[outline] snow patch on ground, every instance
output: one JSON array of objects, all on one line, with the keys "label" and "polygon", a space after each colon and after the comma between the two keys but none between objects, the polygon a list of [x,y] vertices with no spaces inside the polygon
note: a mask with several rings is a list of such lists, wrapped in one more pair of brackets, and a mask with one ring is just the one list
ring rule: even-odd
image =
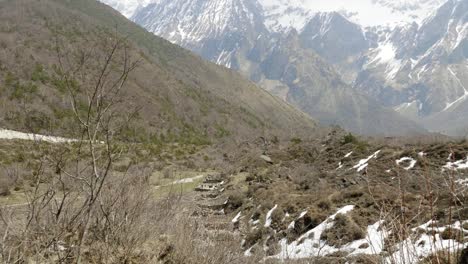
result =
[{"label": "snow patch on ground", "polygon": [[321,241],[320,238],[323,232],[328,229],[333,227],[335,217],[339,214],[346,214],[354,209],[354,205],[349,205],[340,209],[333,215],[329,217],[323,222],[311,230],[307,232],[300,237],[295,241],[289,244],[288,245],[287,239],[282,239],[280,242],[281,252],[277,255],[273,258],[283,259],[297,259],[310,257],[317,256],[323,256],[339,251],[334,247],[327,245],[325,241]]},{"label": "snow patch on ground", "polygon": [[233,223],[237,223],[240,219],[242,212],[240,211],[232,220],[231,222]]},{"label": "snow patch on ground", "polygon": [[468,187],[468,179],[459,179],[461,180],[457,180],[454,182],[460,185],[462,185]]},{"label": "snow patch on ground", "polygon": [[60,137],[48,136],[36,134],[19,132],[17,131],[2,129],[0,129],[0,139],[14,140],[15,139],[23,140],[36,141],[42,141],[52,143],[66,143],[77,142],[77,140],[73,139],[69,139]]},{"label": "snow patch on ground", "polygon": [[200,176],[196,176],[191,178],[187,178],[179,180],[172,182],[172,184],[183,184],[195,182],[195,181],[204,177],[204,175],[198,175]]},{"label": "snow patch on ground", "polygon": [[[340,161],[338,165],[337,171],[338,170],[340,169],[343,168],[344,165],[343,162]],[[353,153],[353,151],[352,151],[348,153],[343,157],[346,158],[350,157]]]},{"label": "snow patch on ground", "polygon": [[288,225],[288,229],[293,229],[295,227],[295,223],[296,221],[301,219],[302,218],[306,215],[308,211],[306,211],[308,210],[304,211],[297,217],[299,218],[295,218],[297,219],[293,221]]},{"label": "snow patch on ground", "polygon": [[[282,259],[280,260],[293,259],[300,259],[314,257],[322,257],[338,252],[342,252],[350,256],[362,254],[373,255],[377,255],[382,253],[385,246],[385,240],[391,234],[383,228],[384,221],[379,221],[374,224],[367,227],[367,233],[365,238],[357,240],[340,247],[328,246],[325,241],[320,240],[322,233],[326,230],[333,227],[336,215],[341,214],[346,214],[353,210],[355,206],[350,205],[342,208],[336,213],[328,218],[318,226],[304,234],[295,241],[289,244],[286,238],[280,241],[281,252],[272,258]],[[383,263],[394,264],[417,263],[424,258],[438,251],[444,250],[453,251],[460,250],[468,246],[468,243],[459,243],[454,240],[446,240],[442,239],[440,233],[449,228],[458,229],[463,230],[462,225],[468,221],[458,221],[449,226],[441,227],[436,227],[431,220],[429,222],[412,229],[411,234],[407,239],[395,245],[395,250],[387,257],[383,261]],[[436,235],[427,235],[432,233]]]},{"label": "snow patch on ground", "polygon": [[[429,222],[416,228],[412,229],[413,233],[410,237],[396,245],[397,250],[390,256],[385,259],[384,263],[393,264],[418,263],[418,262],[436,252],[444,250],[452,252],[464,249],[468,244],[468,243],[462,244],[452,239],[446,240],[442,239],[441,234],[427,235],[435,232],[443,232],[448,227],[432,227],[433,222],[429,220]],[[460,221],[455,223],[455,224],[449,227],[459,229],[461,225]],[[426,231],[425,233],[418,235],[420,229]]]},{"label": "snow patch on ground", "polygon": [[447,164],[443,167],[444,169],[455,170],[461,170],[468,169],[468,156],[465,160],[461,160],[453,162],[447,162]]},{"label": "snow patch on ground", "polygon": [[374,158],[375,159],[376,159],[378,155],[381,151],[382,150],[379,150],[374,153],[374,154],[370,156],[366,159],[364,159],[360,160],[358,164],[353,167],[355,169],[359,172],[367,168],[368,164],[369,161]]},{"label": "snow patch on ground", "polygon": [[[359,240],[354,241],[344,247],[344,251],[352,252],[350,255],[366,254],[367,255],[380,254],[384,247],[384,241],[388,234],[381,228],[383,221],[379,221],[374,224],[367,227],[367,233],[366,238]],[[360,247],[367,244],[367,247]]]},{"label": "snow patch on ground", "polygon": [[265,225],[265,227],[269,227],[271,225],[272,221],[271,217],[274,211],[277,209],[278,205],[276,205],[270,210],[269,210],[266,216]]},{"label": "snow patch on ground", "polygon": [[337,170],[341,169],[343,167],[343,163],[340,161],[338,165],[338,166]]},{"label": "snow patch on ground", "polygon": [[252,256],[252,249],[254,248],[256,244],[254,245],[248,249],[244,252],[244,256],[248,257]]},{"label": "snow patch on ground", "polygon": [[410,157],[404,157],[398,160],[396,160],[396,164],[399,165],[404,162],[409,162],[409,165],[406,167],[402,167],[406,170],[409,170],[413,168],[414,168],[415,164],[416,166],[417,161],[414,159]]}]

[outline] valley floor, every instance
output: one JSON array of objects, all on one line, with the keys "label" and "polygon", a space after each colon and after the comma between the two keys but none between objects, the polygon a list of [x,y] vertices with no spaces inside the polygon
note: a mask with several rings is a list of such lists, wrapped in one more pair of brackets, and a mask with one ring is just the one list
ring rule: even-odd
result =
[{"label": "valley floor", "polygon": [[[114,174],[109,182],[117,196],[106,194],[117,203],[122,210],[132,212],[135,219],[122,221],[133,221],[125,236],[134,237],[140,246],[136,249],[124,243],[119,235],[106,248],[116,250],[136,263],[324,263],[462,263],[462,251],[468,247],[468,174],[468,146],[466,142],[388,143],[370,140],[366,142],[337,131],[315,141],[267,142],[267,149],[262,141],[255,140],[239,145],[225,144],[200,148],[180,157],[170,154],[187,147],[176,145],[165,147],[155,155],[142,145],[132,146],[124,157],[116,161]],[[36,184],[29,175],[34,171],[35,163],[50,152],[65,148],[73,149],[74,141],[25,134],[7,131],[7,140],[0,140],[0,161],[2,165],[2,193],[0,197],[0,214],[8,229],[0,228],[5,237],[24,228],[33,210],[48,196],[56,182],[44,178]],[[53,262],[74,250],[76,241],[63,238],[46,251],[53,253],[48,257],[41,255],[42,262]],[[67,194],[75,199],[67,210],[74,211],[83,201],[80,191],[67,192],[63,190],[52,199],[57,203]],[[88,261],[100,255],[91,248],[86,251]],[[143,179],[142,186],[131,178],[137,175]],[[4,245],[10,245],[16,240],[12,237],[4,241]],[[92,245],[106,246],[96,237]]]}]

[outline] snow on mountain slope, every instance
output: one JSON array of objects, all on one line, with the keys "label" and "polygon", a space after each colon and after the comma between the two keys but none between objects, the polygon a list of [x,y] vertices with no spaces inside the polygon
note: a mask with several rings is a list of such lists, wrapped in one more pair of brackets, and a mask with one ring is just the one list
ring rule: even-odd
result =
[{"label": "snow on mountain slope", "polygon": [[[384,106],[399,109],[401,113],[414,112],[410,117],[416,120],[447,108],[454,107],[465,101],[464,90],[459,83],[468,86],[461,74],[466,66],[453,67],[457,79],[447,69],[446,64],[461,63],[467,56],[466,20],[463,15],[463,7],[456,10],[445,10],[443,2],[464,4],[465,0],[255,0],[100,0],[108,3],[151,32],[200,55],[205,59],[238,71],[283,98],[292,101],[290,94],[303,81],[294,74],[304,65],[291,65],[291,57],[283,56],[287,48],[300,55],[304,51],[315,53],[338,70],[338,77],[359,92],[378,100]],[[288,39],[296,33],[298,42],[290,47],[282,47],[280,39]],[[338,86],[331,80],[324,80],[323,87]],[[281,51],[277,56],[271,51],[279,45]]]},{"label": "snow on mountain slope", "polygon": [[307,22],[313,13],[320,12],[338,12],[348,18],[364,27],[373,26],[393,26],[404,23],[416,22],[419,23],[445,1],[443,0],[345,0],[329,0],[325,1],[321,0],[258,0],[265,12],[266,24],[270,30],[275,31],[281,30],[290,27],[300,30]]},{"label": "snow on mountain slope", "polygon": [[183,46],[188,43],[195,43],[203,39],[214,38],[227,31],[231,32],[244,31],[254,24],[254,7],[247,0],[219,0],[215,1],[195,0],[190,2],[183,0],[160,0],[160,3],[147,5],[131,18],[136,22],[155,34],[162,36],[173,42]]},{"label": "snow on mountain slope", "polygon": [[[385,77],[388,84],[397,81],[398,74],[404,75],[410,79],[403,82],[411,81],[416,82],[423,80],[425,73],[434,74],[434,68],[439,64],[456,64],[461,63],[468,58],[464,51],[467,45],[468,37],[468,2],[463,2],[459,0],[450,0],[424,21],[420,27],[415,24],[398,27],[391,31],[384,32],[379,36],[379,40],[376,47],[370,49],[367,55],[368,61],[364,68],[369,69],[376,68],[381,66],[385,67]],[[449,66],[441,68],[451,75],[455,76]]]},{"label": "snow on mountain slope", "polygon": [[161,1],[159,0],[99,0],[102,2],[112,7],[121,13],[128,18],[132,17],[138,9],[146,6],[150,4],[151,3],[157,3]]},{"label": "snow on mountain slope", "polygon": [[387,106],[392,107],[402,114],[424,123],[427,128],[453,135],[464,134],[468,125],[468,81],[468,1],[462,0],[449,0],[424,20],[420,26],[415,24],[397,27],[393,30],[383,30],[376,32],[377,40],[375,44],[365,55],[366,62],[363,69],[355,83],[355,88],[377,99]]},{"label": "snow on mountain slope", "polygon": [[[264,12],[265,24],[271,31],[280,31],[291,27],[300,30],[316,12],[338,12],[357,23],[365,27],[370,26],[379,26],[388,25],[392,26],[396,24],[412,22],[420,22],[446,0],[329,0],[325,1],[321,0],[256,0],[248,2],[254,5],[260,5]],[[139,9],[143,8],[151,4],[157,4],[168,5],[172,1],[156,0],[99,0],[102,2],[111,6],[129,18],[133,17]],[[215,4],[219,6],[231,1],[221,1],[206,1],[206,4]]]}]

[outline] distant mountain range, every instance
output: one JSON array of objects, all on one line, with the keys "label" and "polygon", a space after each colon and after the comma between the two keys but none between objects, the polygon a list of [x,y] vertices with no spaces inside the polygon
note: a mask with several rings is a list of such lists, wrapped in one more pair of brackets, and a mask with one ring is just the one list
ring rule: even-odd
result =
[{"label": "distant mountain range", "polygon": [[422,132],[426,129],[453,135],[465,135],[468,125],[468,100],[467,41],[468,2],[457,0],[422,0],[418,1],[360,0],[345,1],[341,0],[321,1],[245,0],[102,0],[151,32],[193,51],[206,59],[238,71],[272,93],[291,103],[325,124],[336,124],[357,133],[390,135]]}]

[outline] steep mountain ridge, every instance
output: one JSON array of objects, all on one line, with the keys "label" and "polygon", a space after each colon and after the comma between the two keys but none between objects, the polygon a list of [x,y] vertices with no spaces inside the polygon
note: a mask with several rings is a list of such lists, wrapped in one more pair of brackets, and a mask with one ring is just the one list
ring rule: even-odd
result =
[{"label": "steep mountain ridge", "polygon": [[122,10],[122,14],[127,17],[130,17],[141,8],[145,7],[146,6],[151,3],[155,3],[160,1],[158,0],[123,0],[125,1],[119,0],[103,0],[102,2],[107,4],[108,5],[113,6],[118,10]]},{"label": "steep mountain ridge", "polygon": [[[413,24],[390,31],[382,33],[376,47],[370,50],[366,55],[367,61],[355,84],[357,89],[363,91],[388,106],[393,107],[405,115],[421,122],[432,129],[453,135],[460,134],[447,128],[451,118],[456,119],[456,115],[444,114],[444,112],[455,112],[461,110],[453,110],[466,103],[468,93],[466,88],[468,84],[465,76],[467,61],[466,53],[468,38],[468,5],[467,1],[450,0],[442,6],[420,26]],[[468,126],[468,122],[464,121],[456,126]],[[436,116],[445,116],[443,121]]]},{"label": "steep mountain ridge", "polygon": [[[228,68],[239,69],[239,63],[234,56],[237,51],[247,45],[251,45],[257,36],[252,35],[264,31],[263,25],[256,14],[260,12],[257,6],[250,1],[242,0],[206,1],[197,0],[192,2],[163,0],[158,3],[153,3],[144,8],[140,9],[138,13],[133,16],[132,20],[159,36],[163,36],[171,42],[176,43],[197,53],[206,59],[228,67]],[[159,17],[154,21],[153,17]]]},{"label": "steep mountain ridge", "polygon": [[429,14],[446,0],[400,0],[396,1],[392,0],[332,0],[328,1],[312,0],[296,0],[292,1],[280,0],[260,0],[258,1],[263,8],[266,19],[266,23],[271,31],[281,31],[291,27],[297,30],[301,30],[308,21],[317,13],[326,12],[324,13],[338,12],[345,17],[364,27],[383,26],[390,26],[392,27],[414,21],[420,22]]},{"label": "steep mountain ridge", "polygon": [[[354,132],[360,133],[392,135],[424,132],[418,126],[394,113],[382,115],[391,111],[369,101],[367,97],[346,88],[347,95],[343,96],[340,91],[345,85],[332,67],[325,66],[327,63],[317,57],[312,49],[304,50],[300,43],[298,34],[295,29],[279,34],[270,32],[264,20],[262,7],[259,3],[244,0],[206,1],[188,1],[176,0],[149,4],[133,15],[132,19],[152,32],[199,54],[206,59],[239,71],[244,75],[274,94],[294,104],[317,120],[325,124],[339,125]],[[309,72],[301,71],[303,75],[307,74],[312,78],[302,78],[297,73],[301,65],[293,60],[301,58],[302,54],[313,58],[310,62],[318,62],[322,67],[304,65],[304,68],[310,68]],[[336,114],[346,108],[353,109],[343,117]],[[362,114],[373,110],[376,114],[374,119]],[[340,87],[334,87],[327,79],[336,80]],[[381,125],[376,125],[374,120],[382,120]],[[341,16],[334,15],[336,20],[341,21]],[[335,35],[341,32],[330,32]],[[300,61],[309,64],[305,59]],[[373,105],[370,111],[368,105]]]},{"label": "steep mountain ridge", "polygon": [[[275,134],[279,136],[310,135],[315,129],[315,123],[304,114],[245,80],[238,74],[230,70],[205,61],[199,57],[144,30],[108,7],[93,0],[76,1],[50,0],[42,1],[20,0],[14,5],[9,1],[0,2],[0,13],[3,23],[1,29],[3,51],[0,55],[1,66],[4,71],[0,78],[2,83],[1,126],[27,131],[32,123],[23,108],[34,115],[35,132],[62,132],[70,136],[78,132],[67,126],[72,115],[66,93],[60,88],[57,76],[57,64],[56,39],[73,56],[79,57],[80,52],[99,58],[105,52],[107,36],[117,29],[119,35],[128,38],[129,51],[133,59],[139,59],[139,66],[129,77],[124,92],[124,108],[127,112],[135,108],[139,109],[138,121],[129,125],[130,133],[140,138],[160,138],[204,142],[228,137],[234,139],[256,136],[263,134]],[[30,95],[37,99],[28,101]],[[87,67],[91,74],[94,67]]]},{"label": "steep mountain ridge", "polygon": [[[300,40],[299,45],[286,46],[301,55],[306,49],[317,54],[334,67],[325,67],[338,75],[347,85],[352,86],[355,94],[363,94],[375,100],[385,107],[392,108],[402,115],[434,131],[460,136],[460,129],[451,130],[446,128],[451,121],[449,113],[462,116],[468,93],[466,79],[468,28],[467,17],[467,2],[458,0],[389,1],[360,1],[341,9],[343,1],[302,1],[264,0],[245,3],[241,0],[231,1],[204,2],[203,13],[193,9],[184,9],[183,4],[176,1],[162,5],[155,3],[148,5],[145,10],[156,10],[140,17],[137,11],[132,18],[146,27],[153,24],[162,26],[156,28],[149,26],[150,31],[196,52],[206,59],[239,71],[283,99],[294,98],[289,94],[296,91],[281,78],[272,78],[271,71],[265,65],[278,69],[270,64],[267,56],[273,51],[277,52],[284,39],[297,32]],[[321,115],[331,109],[316,109],[312,111],[301,103],[299,107],[320,121],[329,124],[328,114]],[[209,10],[223,4],[224,21],[214,24]],[[185,28],[188,33],[196,32],[195,36],[186,40],[179,38],[178,27]],[[318,105],[319,97],[305,99],[312,105]],[[364,130],[350,127],[343,123],[338,124],[357,133]],[[366,13],[371,14],[374,20],[370,23],[362,22],[367,20]],[[167,5],[172,7],[171,12],[163,12]],[[456,126],[468,127],[468,121]],[[178,20],[189,16],[192,20]],[[357,122],[361,122],[358,116],[353,116]],[[303,84],[309,87],[316,87],[312,84]],[[223,30],[214,30],[219,25]],[[163,19],[158,16],[162,11]]]},{"label": "steep mountain ridge", "polygon": [[401,118],[398,114],[389,109],[382,108],[376,101],[358,93],[348,86],[325,60],[310,50],[300,48],[300,36],[292,31],[286,38],[279,41],[276,47],[271,50],[260,65],[261,71],[261,83],[263,87],[268,87],[273,93],[280,85],[284,90],[279,93],[285,94],[285,99],[311,115],[318,117],[321,122],[327,124],[338,124],[351,131],[361,134],[384,135],[399,135],[422,132],[417,125]]}]

